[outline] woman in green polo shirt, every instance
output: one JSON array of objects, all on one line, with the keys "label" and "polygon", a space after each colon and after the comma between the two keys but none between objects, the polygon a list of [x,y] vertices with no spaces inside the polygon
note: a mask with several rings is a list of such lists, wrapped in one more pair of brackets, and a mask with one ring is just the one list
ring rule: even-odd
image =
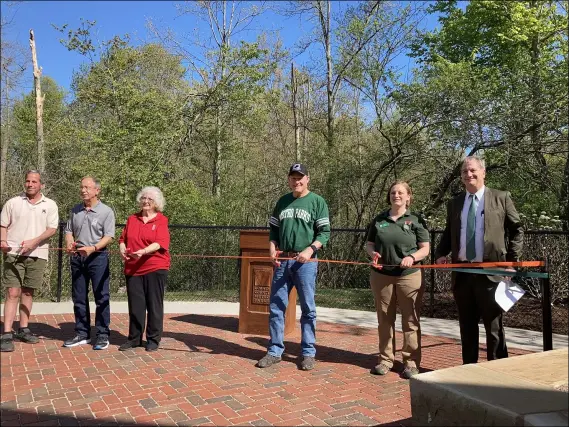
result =
[{"label": "woman in green polo shirt", "polygon": [[370,282],[374,296],[378,320],[379,346],[379,363],[370,372],[374,374],[385,375],[394,367],[396,305],[398,302],[401,314],[403,337],[402,353],[404,368],[402,375],[406,379],[418,373],[421,359],[419,314],[422,296],[422,271],[412,266],[429,255],[429,233],[423,219],[408,210],[412,197],[411,187],[405,181],[396,181],[390,186],[387,196],[387,202],[391,205],[390,209],[376,216],[370,225],[367,240],[366,251],[373,261]]}]

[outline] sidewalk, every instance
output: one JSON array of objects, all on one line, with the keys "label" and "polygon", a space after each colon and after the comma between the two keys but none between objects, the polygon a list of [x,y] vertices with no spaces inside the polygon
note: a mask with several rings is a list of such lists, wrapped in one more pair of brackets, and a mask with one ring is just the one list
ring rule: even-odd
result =
[{"label": "sidewalk", "polygon": [[[165,301],[165,313],[216,315],[224,315],[239,316],[239,304],[224,302],[203,302]],[[369,328],[377,328],[377,318],[375,312],[317,307],[317,318],[319,322],[327,322]],[[542,334],[538,332],[506,327],[506,335],[508,347],[517,348],[535,352],[543,350],[543,341]],[[421,322],[421,334],[460,340],[459,326],[457,320],[451,320],[422,317]],[[33,315],[50,314],[64,314],[73,312],[73,305],[71,301],[57,303],[43,302],[34,303],[33,310]],[[568,336],[553,334],[553,349],[569,348]],[[126,301],[111,302],[111,312],[116,313],[128,313],[128,306]],[[485,332],[482,324],[480,327],[480,342],[485,343]],[[401,332],[400,314],[397,314],[396,331]],[[297,318],[300,318],[300,307],[297,307]],[[3,304],[0,310],[0,315],[3,315]],[[94,304],[91,304],[91,308],[94,313]]]},{"label": "sidewalk", "polygon": [[[125,341],[128,331],[128,315],[117,312],[127,304],[114,303],[111,325],[110,347],[96,352],[88,345],[63,349],[62,342],[74,334],[74,314],[36,314],[41,311],[69,310],[71,303],[36,305],[30,326],[41,342],[32,345],[16,342],[15,352],[1,354],[0,414],[2,426],[41,425],[130,425],[209,426],[242,425],[251,426],[332,425],[369,426],[383,425],[406,426],[411,422],[409,381],[401,378],[401,354],[397,352],[393,371],[384,376],[371,375],[369,371],[377,362],[378,339],[372,313],[319,309],[320,320],[317,324],[317,365],[313,371],[306,372],[299,370],[300,338],[299,328],[285,339],[286,350],[281,363],[266,369],[255,368],[255,364],[266,352],[267,336],[238,334],[237,304],[179,303],[167,307],[179,313],[165,315],[163,340],[158,351],[149,353],[142,348],[121,352],[116,348]],[[461,365],[461,346],[455,339],[423,334],[421,372]],[[510,348],[510,357],[529,353],[525,350]],[[396,333],[397,349],[401,348],[402,334]],[[485,360],[485,349],[481,347],[480,360]]]}]

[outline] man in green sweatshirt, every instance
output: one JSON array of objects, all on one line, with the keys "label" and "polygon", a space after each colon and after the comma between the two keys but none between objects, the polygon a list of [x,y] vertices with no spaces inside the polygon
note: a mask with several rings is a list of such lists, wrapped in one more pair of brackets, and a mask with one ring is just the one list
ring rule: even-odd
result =
[{"label": "man in green sweatshirt", "polygon": [[[301,320],[301,345],[302,353],[301,370],[311,370],[315,366],[315,331],[316,317],[315,294],[317,270],[316,253],[328,242],[330,235],[330,223],[327,203],[323,198],[307,189],[310,179],[307,168],[303,164],[297,163],[291,166],[288,176],[288,184],[292,191],[279,199],[269,221],[270,227],[269,251],[275,267],[271,289],[269,323],[270,339],[267,353],[256,365],[261,368],[265,368],[281,361],[281,356],[284,350],[284,321],[290,291],[294,285],[297,290],[302,311]],[[281,261],[276,260],[279,256],[293,259]]]}]

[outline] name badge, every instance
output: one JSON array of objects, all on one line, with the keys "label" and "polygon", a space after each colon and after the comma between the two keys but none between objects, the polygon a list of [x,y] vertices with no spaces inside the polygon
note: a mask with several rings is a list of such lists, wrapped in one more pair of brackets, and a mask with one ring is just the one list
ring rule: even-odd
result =
[{"label": "name badge", "polygon": [[156,227],[156,226],[154,223],[152,226],[152,231],[155,231]]}]

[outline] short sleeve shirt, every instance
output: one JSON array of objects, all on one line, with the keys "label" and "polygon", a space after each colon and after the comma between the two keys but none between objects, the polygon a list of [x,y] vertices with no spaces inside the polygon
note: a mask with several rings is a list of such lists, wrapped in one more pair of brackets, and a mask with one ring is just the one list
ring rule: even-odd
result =
[{"label": "short sleeve shirt", "polygon": [[[7,228],[7,243],[12,249],[9,253],[14,255],[18,255],[18,251],[23,241],[32,239],[38,237],[49,228],[57,229],[59,223],[58,208],[55,202],[42,194],[41,199],[34,204],[30,202],[24,192],[20,195],[6,201],[1,213],[0,226]],[[44,242],[33,251],[27,254],[27,256],[48,260],[49,245],[48,242]]]},{"label": "short sleeve shirt", "polygon": [[401,260],[419,250],[418,243],[426,243],[430,241],[430,236],[423,218],[407,210],[402,216],[395,221],[389,216],[389,210],[378,215],[371,223],[368,232],[367,241],[375,243],[375,249],[381,256],[380,263],[387,265],[378,271],[383,274],[395,276],[406,275],[418,271],[418,269],[409,268],[405,269],[399,267]]},{"label": "short sleeve shirt", "polygon": [[78,248],[86,246],[95,246],[104,236],[115,237],[115,218],[114,211],[108,206],[99,200],[97,204],[87,209],[83,203],[78,204],[73,207],[66,225],[65,232],[67,234],[71,233],[76,243]]},{"label": "short sleeve shirt", "polygon": [[125,261],[125,267],[124,271],[126,276],[138,276],[143,275],[160,270],[168,270],[170,266],[170,255],[169,251],[170,237],[168,226],[168,218],[159,212],[154,218],[144,223],[142,215],[138,213],[130,216],[119,238],[119,243],[124,243],[127,249],[131,252],[135,252],[148,246],[154,243],[160,244],[160,249],[152,254],[144,255],[140,258],[131,258]]}]

